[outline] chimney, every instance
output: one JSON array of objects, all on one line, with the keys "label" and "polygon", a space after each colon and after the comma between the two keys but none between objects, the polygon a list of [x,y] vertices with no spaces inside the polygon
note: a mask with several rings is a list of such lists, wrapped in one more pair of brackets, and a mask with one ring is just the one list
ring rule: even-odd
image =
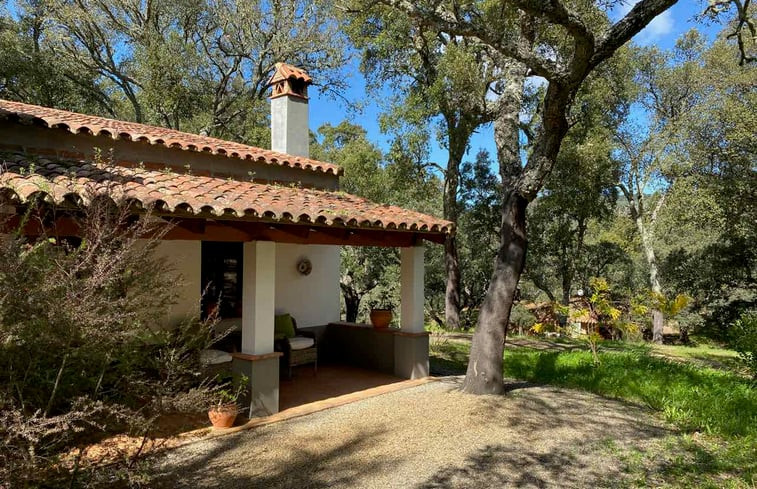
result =
[{"label": "chimney", "polygon": [[284,63],[276,63],[274,74],[268,82],[268,86],[272,87],[271,99],[271,150],[296,156],[309,157],[309,131],[307,87],[312,83],[312,79],[302,70]]}]

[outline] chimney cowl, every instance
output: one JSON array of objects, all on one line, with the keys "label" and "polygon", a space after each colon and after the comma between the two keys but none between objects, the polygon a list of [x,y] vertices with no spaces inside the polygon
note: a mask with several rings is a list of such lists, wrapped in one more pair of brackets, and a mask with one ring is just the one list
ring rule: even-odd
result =
[{"label": "chimney cowl", "polygon": [[277,62],[272,76],[268,81],[267,86],[272,87],[271,99],[287,95],[301,98],[308,99],[307,91],[308,87],[312,82],[312,78],[303,70],[288,64],[281,62]]}]

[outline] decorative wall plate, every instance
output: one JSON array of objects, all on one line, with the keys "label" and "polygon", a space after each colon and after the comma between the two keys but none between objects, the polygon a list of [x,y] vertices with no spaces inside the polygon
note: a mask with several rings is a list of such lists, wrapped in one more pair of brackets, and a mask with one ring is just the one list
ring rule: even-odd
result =
[{"label": "decorative wall plate", "polygon": [[312,264],[308,258],[302,258],[297,264],[297,269],[300,274],[304,275],[308,275],[311,273],[312,269]]}]

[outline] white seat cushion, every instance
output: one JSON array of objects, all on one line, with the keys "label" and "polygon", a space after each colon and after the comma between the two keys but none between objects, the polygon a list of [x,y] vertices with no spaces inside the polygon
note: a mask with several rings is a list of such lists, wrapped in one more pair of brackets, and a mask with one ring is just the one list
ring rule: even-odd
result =
[{"label": "white seat cushion", "polygon": [[200,359],[202,364],[207,365],[216,365],[233,361],[232,360],[232,356],[228,353],[220,350],[212,349],[208,349],[200,351]]},{"label": "white seat cushion", "polygon": [[292,350],[300,350],[309,348],[314,345],[314,340],[313,338],[298,336],[293,337],[289,339],[289,343]]}]

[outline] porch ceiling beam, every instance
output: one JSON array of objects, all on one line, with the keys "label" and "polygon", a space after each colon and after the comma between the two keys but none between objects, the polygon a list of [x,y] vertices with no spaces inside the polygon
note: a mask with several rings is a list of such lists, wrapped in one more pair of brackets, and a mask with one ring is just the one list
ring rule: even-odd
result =
[{"label": "porch ceiling beam", "polygon": [[70,216],[60,216],[53,219],[49,217],[42,217],[34,215],[25,220],[22,215],[16,214],[8,217],[0,219],[0,233],[13,233],[20,230],[21,234],[27,236],[75,236],[79,235],[81,228],[78,220]]},{"label": "porch ceiling beam", "polygon": [[185,230],[191,233],[196,234],[201,234],[205,233],[206,225],[206,220],[202,219],[181,219],[177,220],[172,218],[164,217],[165,220],[173,225]]},{"label": "porch ceiling beam", "polygon": [[360,246],[399,247],[417,246],[423,239],[438,243],[444,243],[444,235],[406,231],[359,228],[317,226],[305,224],[290,224],[226,220],[208,221],[203,233],[198,233],[193,225],[177,226],[168,232],[164,239],[196,239],[212,241],[247,241],[254,240],[301,244],[348,245]]},{"label": "porch ceiling beam", "polygon": [[268,228],[272,231],[277,231],[294,237],[299,239],[303,239],[307,240],[310,234],[311,230],[310,226],[284,226],[272,225]]},{"label": "porch ceiling beam", "polygon": [[182,223],[183,220],[173,220],[171,223],[172,227],[165,234],[161,239],[170,240],[196,240],[219,241],[229,241],[238,242],[251,241],[259,239],[257,234],[252,233],[253,229],[233,225],[219,224],[213,221],[206,221],[202,226],[198,226],[191,223]]},{"label": "porch ceiling beam", "polygon": [[[434,233],[363,228],[317,226],[310,224],[287,224],[257,221],[246,221],[226,219],[183,218],[167,216],[157,216],[166,221],[170,227],[161,238],[165,240],[196,240],[237,242],[254,241],[271,241],[284,243],[389,247],[402,247],[417,246],[423,239],[437,243],[444,243],[445,235]],[[21,231],[23,235],[38,236],[45,233],[61,236],[78,236],[80,229],[79,221],[72,216],[62,212],[54,221],[46,218],[44,224],[37,219],[28,219]],[[15,214],[0,222],[0,232],[13,232],[21,226],[21,215]]]}]

